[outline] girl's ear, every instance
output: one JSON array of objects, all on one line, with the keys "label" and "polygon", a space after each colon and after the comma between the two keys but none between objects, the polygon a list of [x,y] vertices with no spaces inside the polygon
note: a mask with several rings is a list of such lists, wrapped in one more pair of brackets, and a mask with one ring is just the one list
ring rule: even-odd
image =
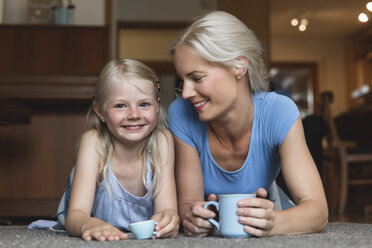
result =
[{"label": "girl's ear", "polygon": [[234,68],[235,77],[238,78],[242,78],[247,72],[249,63],[249,59],[247,57],[243,56],[240,56],[236,58],[237,64]]},{"label": "girl's ear", "polygon": [[105,119],[103,114],[97,106],[95,102],[93,102],[93,107],[94,111],[102,122],[105,122]]}]

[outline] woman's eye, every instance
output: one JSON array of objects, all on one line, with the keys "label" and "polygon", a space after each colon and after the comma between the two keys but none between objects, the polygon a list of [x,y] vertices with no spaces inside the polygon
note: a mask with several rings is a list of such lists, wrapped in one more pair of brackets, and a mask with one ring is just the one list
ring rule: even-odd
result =
[{"label": "woman's eye", "polygon": [[194,82],[199,82],[205,77],[203,76],[197,76],[193,77]]}]

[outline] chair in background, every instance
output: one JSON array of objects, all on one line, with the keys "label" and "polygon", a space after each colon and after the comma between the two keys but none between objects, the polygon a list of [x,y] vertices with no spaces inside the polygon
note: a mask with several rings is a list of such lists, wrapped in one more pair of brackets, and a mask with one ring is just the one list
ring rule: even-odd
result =
[{"label": "chair in background", "polygon": [[335,123],[334,118],[332,114],[330,106],[333,101],[333,92],[325,92],[321,94],[321,110],[323,118],[325,119],[328,125],[329,131],[327,135],[327,143],[329,148],[332,161],[335,165],[338,163],[340,166],[340,177],[339,200],[339,204],[338,213],[341,217],[344,216],[345,208],[348,196],[348,187],[351,185],[357,185],[372,184],[372,179],[351,179],[349,176],[349,167],[360,164],[368,164],[372,165],[372,150],[370,151],[364,149],[360,147],[355,147],[349,148],[346,141],[341,140],[337,129]]}]

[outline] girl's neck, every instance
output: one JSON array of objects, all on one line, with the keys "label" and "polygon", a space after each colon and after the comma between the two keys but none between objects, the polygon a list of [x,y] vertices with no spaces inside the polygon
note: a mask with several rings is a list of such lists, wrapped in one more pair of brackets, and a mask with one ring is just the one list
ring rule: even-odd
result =
[{"label": "girl's neck", "polygon": [[[131,162],[140,160],[142,157],[142,152],[144,148],[144,140],[143,142],[127,144],[125,144],[117,142],[114,143],[113,154],[113,159],[120,161]],[[129,164],[127,163],[119,163],[122,164]]]}]

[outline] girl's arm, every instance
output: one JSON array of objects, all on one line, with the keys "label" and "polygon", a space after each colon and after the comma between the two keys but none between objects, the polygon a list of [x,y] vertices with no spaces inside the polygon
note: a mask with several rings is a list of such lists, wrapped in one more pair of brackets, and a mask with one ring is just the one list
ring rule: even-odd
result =
[{"label": "girl's arm", "polygon": [[76,164],[75,172],[72,184],[69,207],[65,225],[66,229],[70,235],[79,236],[86,240],[96,239],[99,240],[119,240],[127,237],[127,233],[126,235],[108,223],[96,218],[91,217],[91,213],[96,189],[96,177],[98,169],[99,157],[95,148],[97,135],[96,136],[96,131],[90,130],[83,134],[79,147]]},{"label": "girl's arm", "polygon": [[163,183],[159,193],[156,196],[154,200],[154,216],[151,218],[157,221],[156,230],[157,232],[156,237],[173,237],[177,236],[179,228],[179,220],[177,208],[177,202],[176,189],[174,175],[174,145],[172,137],[169,131],[165,131],[159,135],[160,154],[163,165],[162,172]]},{"label": "girl's arm", "polygon": [[[206,202],[204,200],[204,190],[203,179],[199,155],[195,148],[187,144],[175,136],[174,137],[175,145],[175,171],[177,187],[178,205],[179,212],[184,232],[187,236],[206,236],[212,231],[214,227],[207,219],[215,217],[215,212],[203,208]],[[211,198],[207,200],[216,200],[216,198]]]},{"label": "girl's arm", "polygon": [[293,199],[297,205],[287,210],[277,211],[272,210],[274,205],[268,200],[259,198],[253,199],[246,199],[239,203],[240,208],[238,211],[241,223],[245,224],[245,231],[256,236],[265,236],[273,234],[309,233],[322,231],[328,222],[328,208],[321,180],[317,169],[306,144],[301,119],[298,118],[288,133],[279,150],[282,164],[282,171],[284,179]]}]

